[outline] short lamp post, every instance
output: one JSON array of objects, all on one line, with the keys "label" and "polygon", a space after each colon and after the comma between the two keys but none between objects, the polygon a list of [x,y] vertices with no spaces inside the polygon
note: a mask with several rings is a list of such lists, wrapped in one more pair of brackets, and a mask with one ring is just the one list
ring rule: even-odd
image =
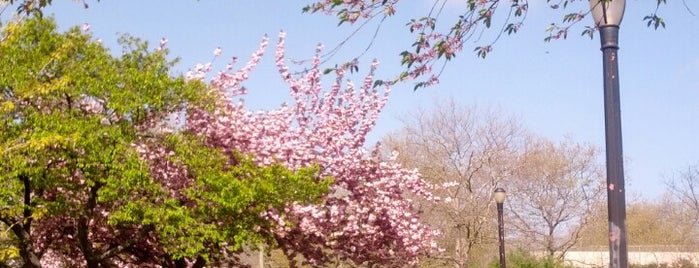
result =
[{"label": "short lamp post", "polygon": [[590,0],[591,13],[599,30],[603,55],[604,93],[606,150],[606,159],[608,203],[609,237],[610,261],[609,267],[616,268],[628,268],[627,236],[626,231],[626,208],[625,201],[621,123],[620,108],[618,63],[618,48],[619,25],[623,17],[625,6],[625,0]]},{"label": "short lamp post", "polygon": [[494,198],[497,206],[498,218],[498,226],[499,248],[499,260],[500,268],[506,268],[505,259],[504,231],[503,209],[503,205],[505,201],[506,197],[506,191],[502,188],[497,188],[494,192]]}]

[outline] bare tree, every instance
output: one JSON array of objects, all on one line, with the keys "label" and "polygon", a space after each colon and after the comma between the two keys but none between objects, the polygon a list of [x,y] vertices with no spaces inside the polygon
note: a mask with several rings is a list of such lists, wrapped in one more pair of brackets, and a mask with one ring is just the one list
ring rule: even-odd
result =
[{"label": "bare tree", "polygon": [[387,148],[399,152],[399,161],[406,166],[417,168],[427,181],[442,187],[437,191],[446,201],[439,204],[425,202],[421,209],[429,222],[443,231],[445,236],[440,245],[447,250],[439,259],[456,267],[468,267],[473,251],[495,242],[495,227],[493,223],[495,211],[492,193],[496,186],[510,177],[514,170],[515,161],[523,135],[519,123],[513,118],[504,116],[495,109],[459,106],[452,100],[436,103],[431,110],[418,109],[408,114],[404,121],[405,127],[385,138],[384,143]]},{"label": "bare tree", "polygon": [[434,108],[426,110],[419,108],[409,113],[404,119],[405,127],[383,139],[385,147],[399,153],[398,160],[405,166],[417,168],[425,179],[438,186],[437,192],[445,199],[442,203],[423,202],[421,209],[427,221],[445,233],[440,245],[447,250],[438,259],[455,267],[467,267],[474,264],[476,253],[492,248],[496,241],[495,209],[492,194],[497,185],[508,190],[507,211],[507,239],[529,249],[538,249],[546,252],[549,257],[559,259],[582,239],[584,227],[591,223],[604,200],[604,168],[598,161],[599,151],[595,146],[566,140],[558,143],[526,133],[515,118],[505,116],[496,109],[489,108],[483,109],[473,106],[461,106],[452,100],[435,103]]},{"label": "bare tree", "polygon": [[[657,250],[673,250],[678,251],[690,249],[694,250],[699,243],[695,223],[692,219],[687,217],[687,211],[683,205],[679,203],[670,194],[666,194],[655,200],[636,200],[627,204],[627,231],[629,239],[629,246],[634,250],[652,251]],[[602,204],[596,211],[594,218],[585,228],[582,235],[582,240],[575,247],[605,249],[608,245],[608,221],[606,207]]]},{"label": "bare tree", "polygon": [[687,246],[695,244],[699,242],[693,237],[694,221],[688,221],[684,214],[685,210],[681,205],[667,196],[652,202],[647,201],[630,204],[627,213],[627,227],[630,246],[644,246],[653,249],[662,249],[671,245],[672,250],[684,249]]},{"label": "bare tree", "polygon": [[517,178],[507,203],[509,207],[516,236],[526,242],[528,249],[537,248],[544,251],[550,258],[562,259],[566,252],[581,240],[584,227],[591,222],[595,210],[604,199],[604,173],[602,167],[597,161],[599,152],[594,146],[566,141],[555,143],[542,138],[532,137],[527,140],[517,171]]},{"label": "bare tree", "polygon": [[682,231],[684,236],[692,241],[699,243],[699,163],[694,164],[689,165],[684,169],[673,174],[666,182],[668,189],[668,198],[674,205],[675,209],[673,211],[676,217],[680,219],[684,223],[690,223],[691,229]]},{"label": "bare tree", "polygon": [[685,210],[690,218],[692,218],[695,223],[699,223],[699,163],[687,166],[685,170],[677,172],[666,182],[670,195],[673,196],[676,201],[683,205]]}]

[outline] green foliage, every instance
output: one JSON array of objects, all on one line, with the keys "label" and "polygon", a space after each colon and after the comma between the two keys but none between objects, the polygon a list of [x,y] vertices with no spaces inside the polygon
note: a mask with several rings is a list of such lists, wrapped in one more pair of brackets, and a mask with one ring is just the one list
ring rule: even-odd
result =
[{"label": "green foliage", "polygon": [[[91,258],[95,263],[122,253],[118,251],[137,245],[140,252],[166,252],[166,259],[197,258],[212,259],[223,250],[239,250],[243,245],[271,241],[272,223],[261,215],[268,210],[282,211],[285,205],[295,202],[305,203],[316,202],[328,191],[330,180],[317,177],[317,166],[292,172],[279,164],[261,167],[252,162],[248,156],[230,155],[208,147],[197,137],[181,133],[168,134],[159,130],[171,114],[180,112],[189,105],[205,107],[212,102],[203,83],[172,76],[169,71],[174,62],[167,60],[166,50],[150,51],[147,43],[129,36],[119,39],[124,48],[121,56],[115,57],[104,47],[76,27],[58,34],[54,20],[36,17],[19,22],[9,22],[1,33],[0,52],[0,183],[0,220],[4,233],[0,240],[0,259],[16,258],[18,253],[16,249],[42,243],[73,258]],[[147,144],[165,148],[173,152],[166,161],[185,169],[185,189],[172,189],[171,182],[153,175],[159,167],[144,159],[144,152],[139,150],[137,144]],[[27,240],[15,239],[35,227],[57,233],[51,242],[40,235]],[[149,237],[157,237],[158,244],[142,242]],[[89,239],[89,245],[77,244],[80,239]],[[128,239],[120,238],[123,233],[133,233]],[[27,261],[29,252],[19,254]],[[173,191],[181,191],[183,195],[173,195]],[[67,228],[75,232],[61,234]],[[10,230],[9,226],[22,227]]]},{"label": "green foliage", "polygon": [[[554,259],[548,258],[539,258],[532,255],[528,252],[521,249],[518,249],[513,252],[508,253],[506,256],[506,267],[515,268],[572,268],[572,267],[561,263],[561,262]],[[499,260],[496,259],[492,261],[488,267],[493,268],[499,268]]]},{"label": "green foliage", "polygon": [[19,249],[14,246],[15,242],[11,234],[7,225],[0,223],[0,263],[9,263],[15,260],[19,257]]},{"label": "green foliage", "polygon": [[660,27],[665,28],[666,26],[666,24],[663,18],[660,17],[656,14],[651,14],[644,17],[643,20],[647,22],[647,27],[649,27],[653,26],[656,30]]},{"label": "green foliage", "polygon": [[[128,52],[120,59],[113,58],[106,49],[75,28],[63,34],[57,34],[55,25],[51,20],[35,18],[22,23],[9,23],[2,35],[5,40],[0,44],[0,88],[2,92],[0,116],[1,167],[5,171],[0,177],[9,187],[2,189],[0,205],[21,208],[22,192],[18,177],[29,177],[32,189],[39,191],[59,187],[69,190],[78,190],[82,187],[100,185],[113,186],[127,192],[151,184],[142,180],[148,177],[148,170],[141,162],[131,145],[137,138],[137,127],[158,119],[156,115],[163,116],[182,108],[186,103],[199,101],[197,92],[203,87],[195,83],[186,83],[182,78],[172,79],[167,72],[169,66],[163,53],[148,53],[144,45]],[[77,184],[69,179],[79,170],[82,180]],[[65,204],[52,206],[45,205],[52,208],[65,208]]]},{"label": "green foliage", "polygon": [[641,265],[639,264],[629,264],[629,268],[695,268],[699,267],[690,259],[684,258],[678,258],[670,264],[666,263],[648,264]]},{"label": "green foliage", "polygon": [[666,263],[662,263],[658,264],[629,264],[629,268],[669,268],[668,264]]},{"label": "green foliage", "polygon": [[303,168],[297,171],[291,171],[280,164],[260,167],[248,157],[234,153],[233,159],[237,162],[231,164],[231,157],[218,150],[206,147],[199,137],[183,134],[166,136],[165,145],[175,152],[170,158],[171,161],[188,167],[188,176],[196,178],[195,184],[185,190],[187,198],[196,204],[183,209],[162,211],[158,218],[165,222],[157,225],[163,227],[159,231],[163,243],[175,256],[194,257],[201,253],[216,254],[212,249],[225,242],[227,250],[238,251],[245,245],[274,242],[270,233],[266,232],[272,229],[274,224],[261,216],[267,210],[283,211],[284,206],[292,202],[307,203],[316,203],[328,191],[331,180],[317,178],[318,167]]},{"label": "green foliage", "polygon": [[[7,225],[22,227],[12,232],[16,236],[21,236],[20,230],[27,232],[34,226],[55,227],[48,223],[63,218],[73,219],[77,225],[91,230],[76,230],[98,237],[93,229],[106,227],[88,226],[88,223],[112,213],[116,215],[134,206],[151,207],[144,204],[164,195],[161,186],[150,178],[148,166],[140,158],[133,146],[143,134],[141,130],[151,128],[154,123],[192,103],[202,102],[205,98],[200,92],[204,87],[199,83],[188,83],[182,78],[171,78],[168,72],[171,63],[165,60],[165,52],[149,52],[145,43],[127,39],[123,44],[132,46],[119,58],[113,57],[105,47],[74,27],[65,33],[57,33],[53,20],[36,17],[20,22],[11,22],[4,29],[0,46],[0,167],[0,181],[4,186],[0,190],[1,221]],[[39,241],[45,237],[33,237],[29,240],[16,239],[18,249]],[[73,245],[72,251],[76,252],[78,247]],[[137,224],[149,224],[144,220]]]}]

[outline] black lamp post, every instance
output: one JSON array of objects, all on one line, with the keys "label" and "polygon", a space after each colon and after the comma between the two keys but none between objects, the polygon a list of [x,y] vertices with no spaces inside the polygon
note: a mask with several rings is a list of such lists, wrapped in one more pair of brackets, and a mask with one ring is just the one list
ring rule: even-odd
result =
[{"label": "black lamp post", "polygon": [[625,6],[625,0],[590,0],[591,12],[600,32],[601,48],[603,55],[604,93],[605,125],[608,203],[610,267],[615,268],[628,268],[627,236],[626,231],[626,207],[625,202],[622,142],[620,107],[618,64],[618,39],[619,25],[623,17]]},{"label": "black lamp post", "polygon": [[496,202],[497,206],[498,218],[498,226],[499,248],[499,258],[500,268],[506,268],[505,261],[504,233],[503,210],[503,204],[506,198],[506,191],[502,188],[497,188],[494,192],[494,198]]}]

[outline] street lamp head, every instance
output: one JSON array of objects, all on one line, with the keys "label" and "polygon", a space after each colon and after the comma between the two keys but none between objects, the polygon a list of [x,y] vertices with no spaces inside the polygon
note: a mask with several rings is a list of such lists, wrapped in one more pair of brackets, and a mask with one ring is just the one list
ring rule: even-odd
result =
[{"label": "street lamp head", "polygon": [[504,189],[502,188],[496,188],[494,192],[494,198],[496,202],[496,203],[501,204],[505,202],[506,197],[506,193]]},{"label": "street lamp head", "polygon": [[623,17],[625,6],[625,0],[589,0],[592,15],[594,19],[595,23],[598,27],[609,26],[619,26],[620,23]]}]

